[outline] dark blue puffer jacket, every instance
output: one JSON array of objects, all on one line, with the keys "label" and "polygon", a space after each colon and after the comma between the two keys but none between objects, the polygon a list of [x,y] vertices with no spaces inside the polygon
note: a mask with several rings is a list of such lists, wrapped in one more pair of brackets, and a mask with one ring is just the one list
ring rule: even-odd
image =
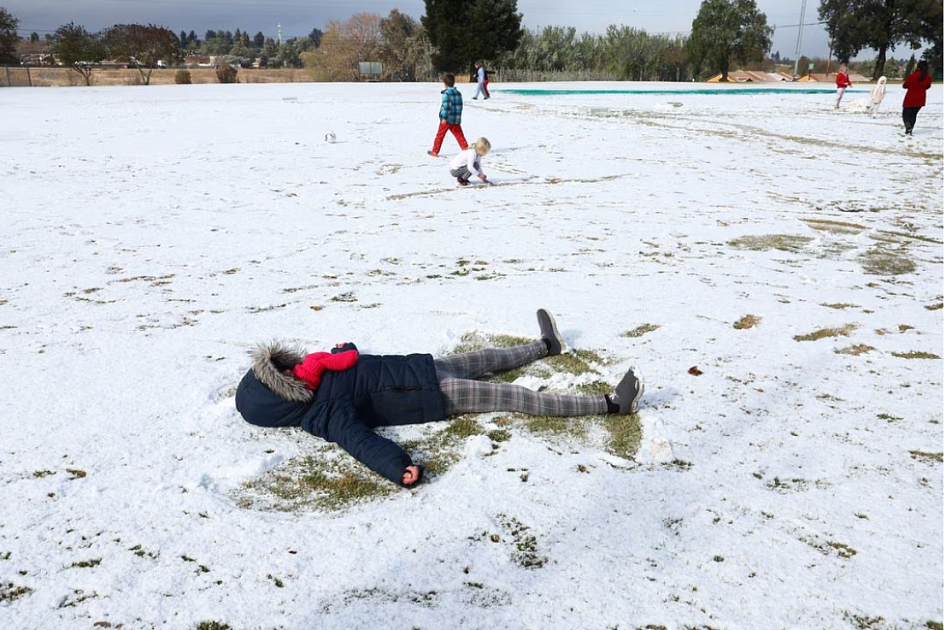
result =
[{"label": "dark blue puffer jacket", "polygon": [[[397,444],[376,434],[372,429],[379,426],[423,423],[444,420],[445,411],[432,356],[428,354],[396,355],[360,355],[354,367],[343,371],[325,371],[317,391],[306,390],[304,383],[281,372],[302,360],[302,352],[275,344],[258,347],[254,353],[254,364],[241,381],[236,394],[236,406],[246,421],[258,426],[271,427],[299,426],[317,436],[337,444],[373,471],[398,484],[407,466],[412,465],[411,457]],[[351,343],[341,349],[355,349]]]}]

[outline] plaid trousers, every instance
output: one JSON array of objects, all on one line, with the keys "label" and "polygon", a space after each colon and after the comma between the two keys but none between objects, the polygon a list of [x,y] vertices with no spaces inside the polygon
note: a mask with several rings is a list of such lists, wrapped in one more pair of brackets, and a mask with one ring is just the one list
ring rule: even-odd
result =
[{"label": "plaid trousers", "polygon": [[496,411],[512,411],[531,415],[567,417],[587,415],[604,415],[607,411],[607,403],[604,396],[565,395],[537,392],[524,387],[511,384],[491,383],[475,380],[489,373],[507,370],[527,364],[547,355],[548,350],[544,341],[539,340],[527,345],[498,349],[487,349],[435,359],[435,368],[444,400],[447,415]]}]

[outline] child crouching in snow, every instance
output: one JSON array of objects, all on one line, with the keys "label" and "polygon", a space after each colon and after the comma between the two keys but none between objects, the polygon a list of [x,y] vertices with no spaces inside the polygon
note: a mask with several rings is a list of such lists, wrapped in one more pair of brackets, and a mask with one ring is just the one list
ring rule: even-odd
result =
[{"label": "child crouching in snow", "polygon": [[482,157],[488,154],[491,148],[490,142],[485,138],[481,137],[471,143],[467,149],[462,151],[454,157],[450,165],[451,169],[450,172],[451,176],[456,177],[458,182],[462,186],[467,186],[471,177],[475,173],[480,180],[488,183],[486,175],[482,170],[481,165]]}]

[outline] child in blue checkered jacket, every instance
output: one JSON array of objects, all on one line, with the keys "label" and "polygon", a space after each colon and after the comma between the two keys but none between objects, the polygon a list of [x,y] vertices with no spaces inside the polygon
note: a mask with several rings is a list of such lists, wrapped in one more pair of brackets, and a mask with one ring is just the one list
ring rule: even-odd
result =
[{"label": "child in blue checkered jacket", "polygon": [[442,100],[439,114],[440,122],[432,150],[427,153],[434,157],[438,157],[445,135],[449,131],[453,134],[462,150],[467,150],[468,144],[463,133],[461,122],[463,106],[462,95],[455,86],[455,75],[449,73],[444,75],[443,81],[445,88],[442,92]]}]

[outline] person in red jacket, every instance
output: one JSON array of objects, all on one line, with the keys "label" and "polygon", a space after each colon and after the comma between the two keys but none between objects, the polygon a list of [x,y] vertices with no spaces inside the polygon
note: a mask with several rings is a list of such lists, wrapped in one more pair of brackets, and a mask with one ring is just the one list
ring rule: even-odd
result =
[{"label": "person in red jacket", "polygon": [[922,59],[917,65],[916,71],[909,75],[901,86],[907,90],[903,103],[902,117],[904,122],[906,135],[912,135],[918,112],[926,104],[926,91],[931,88],[932,78],[928,71],[928,62]]},{"label": "person in red jacket", "polygon": [[851,87],[852,83],[849,77],[847,64],[841,64],[836,77],[837,95],[834,109],[839,109],[840,103],[847,87]]}]

